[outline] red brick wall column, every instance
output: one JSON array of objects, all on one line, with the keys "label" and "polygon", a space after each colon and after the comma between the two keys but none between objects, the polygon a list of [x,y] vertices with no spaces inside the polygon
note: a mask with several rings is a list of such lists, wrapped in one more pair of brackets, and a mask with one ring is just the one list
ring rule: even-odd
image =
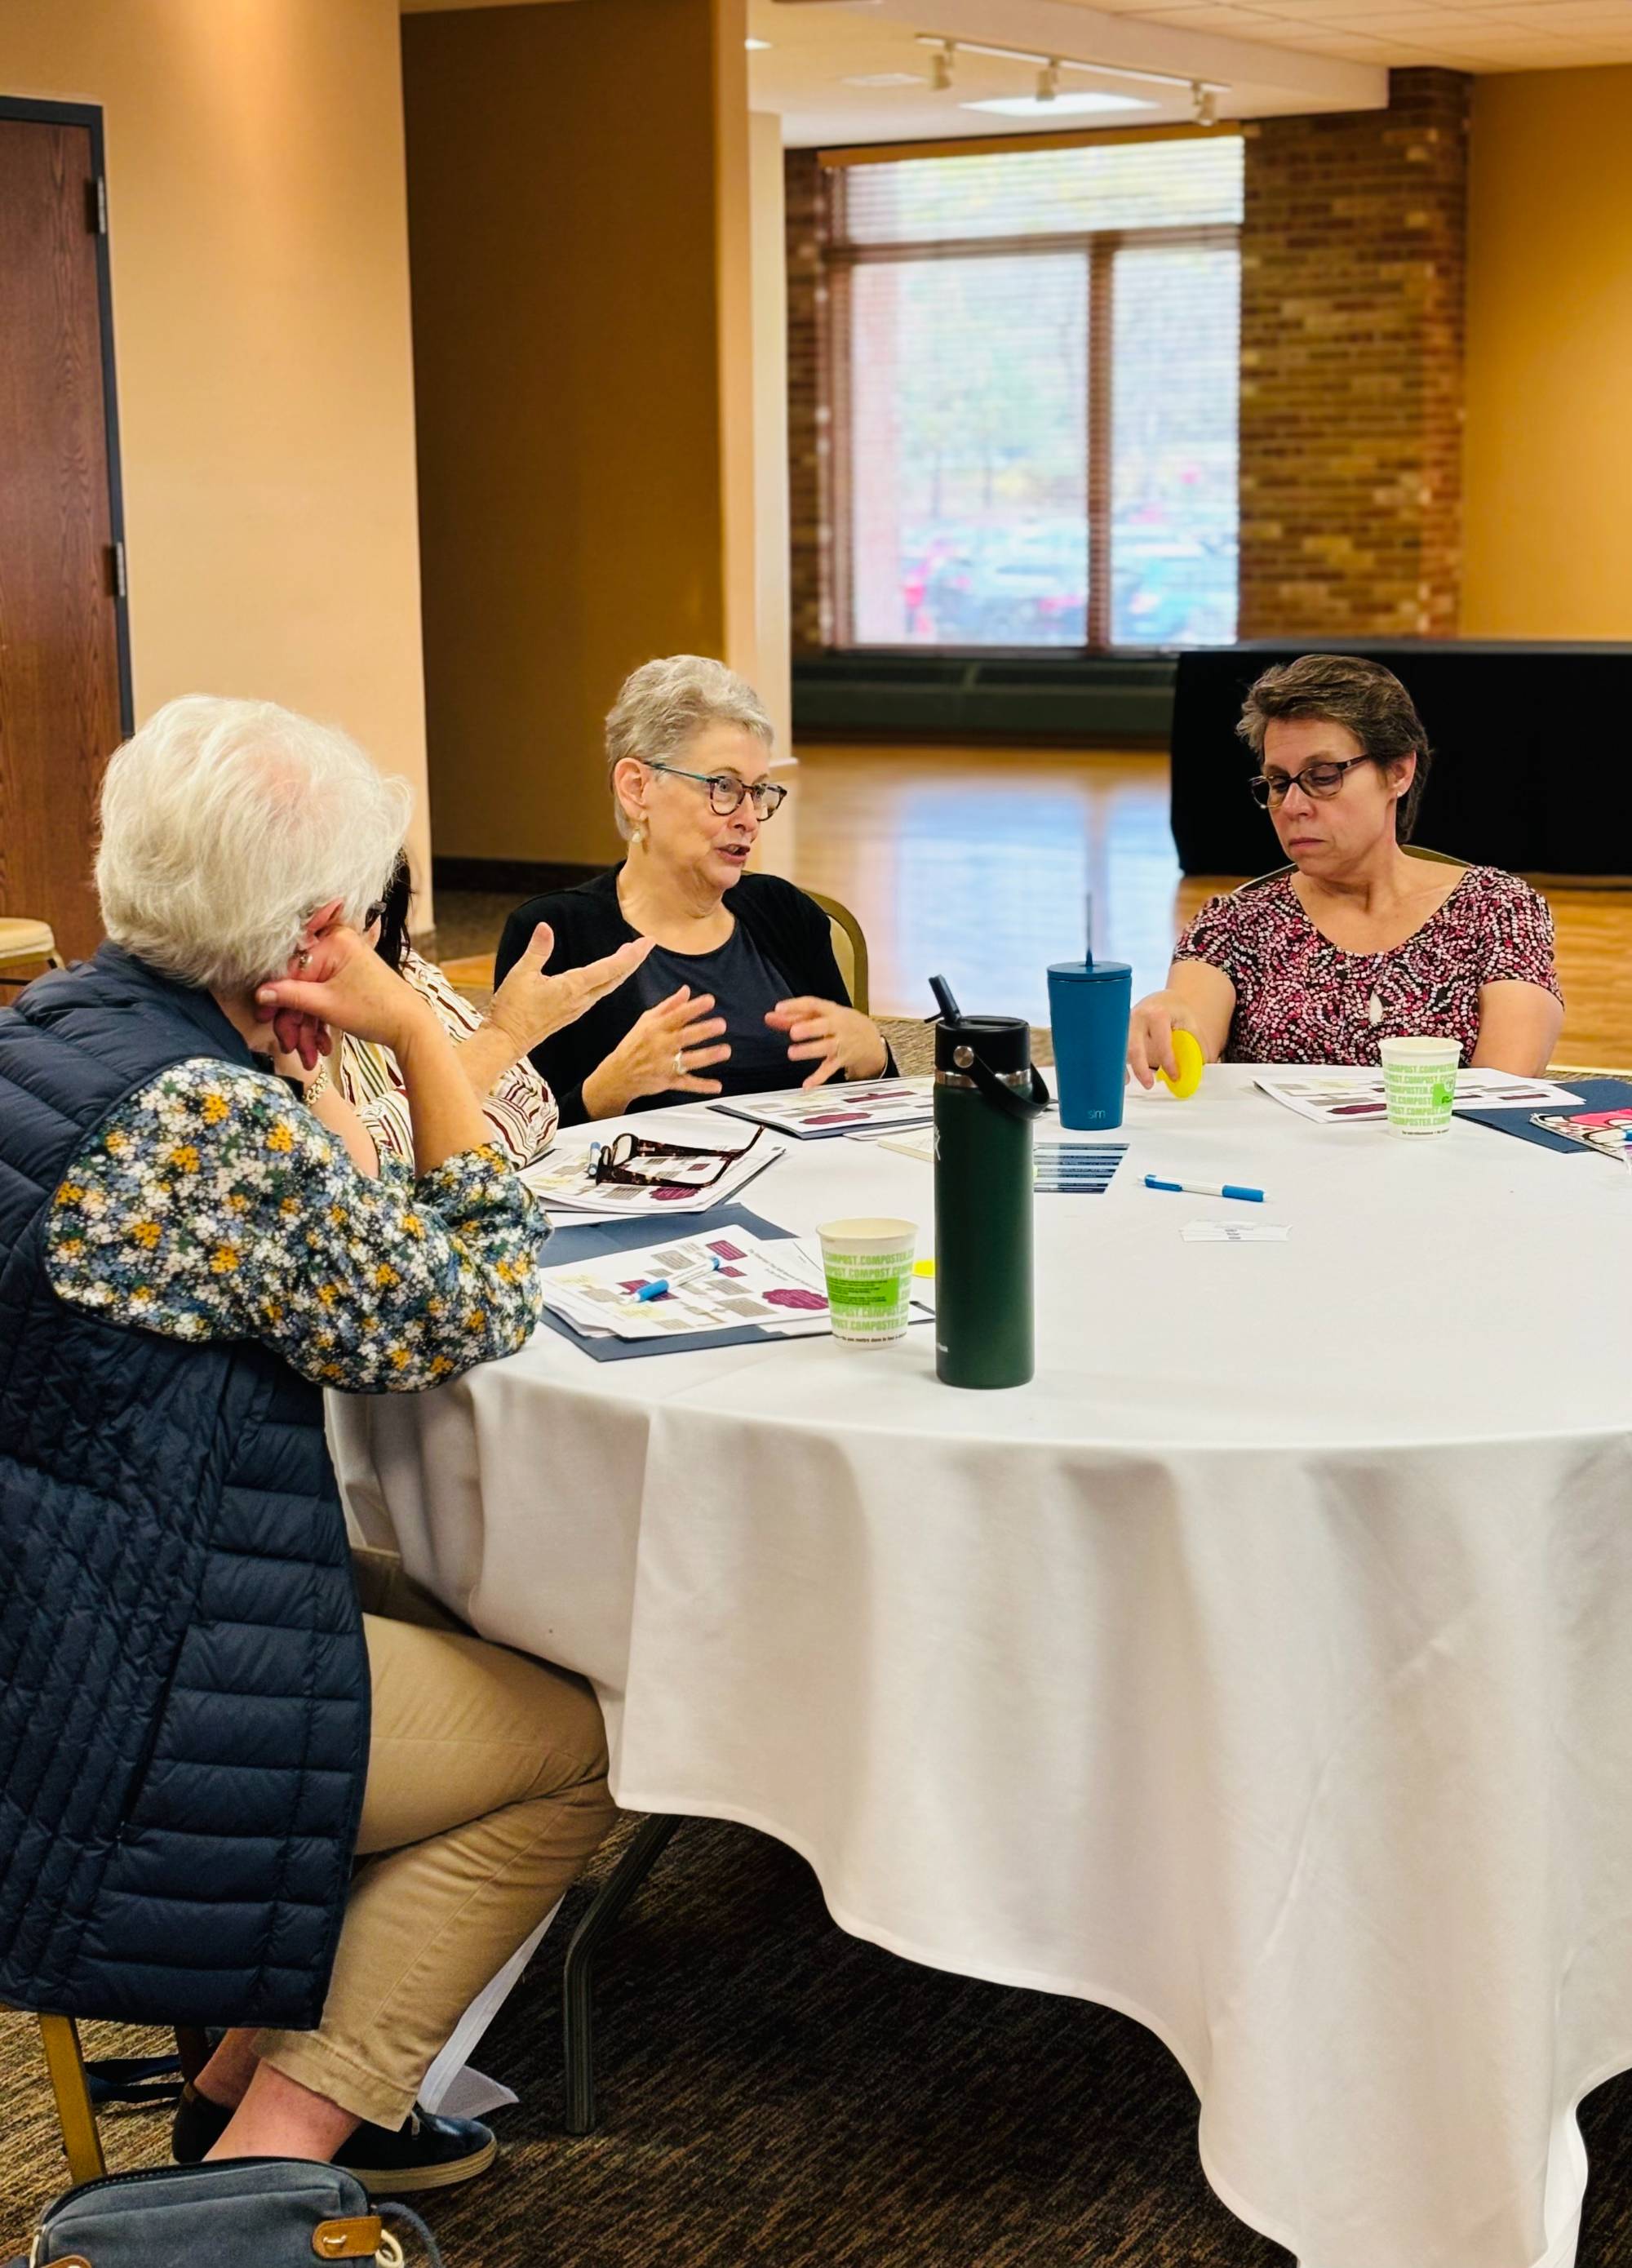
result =
[{"label": "red brick wall column", "polygon": [[1240,636],[1454,635],[1459,610],[1466,183],[1471,82],[1464,74],[1425,69],[1393,72],[1388,111],[1267,119],[1247,125],[1241,312]]},{"label": "red brick wall column", "polygon": [[810,150],[790,150],[785,158],[788,328],[790,491],[791,547],[791,642],[795,652],[818,651],[832,644],[834,635],[831,482],[831,422],[826,391],[827,339],[827,290],[820,261],[828,226],[829,178]]}]

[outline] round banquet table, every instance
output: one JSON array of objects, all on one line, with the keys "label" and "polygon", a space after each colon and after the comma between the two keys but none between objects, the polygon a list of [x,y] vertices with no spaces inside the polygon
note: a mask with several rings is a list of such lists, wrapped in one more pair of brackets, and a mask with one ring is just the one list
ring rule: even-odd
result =
[{"label": "round banquet table", "polygon": [[[1465,1122],[1430,1144],[1307,1123],[1254,1090],[1246,1071],[1214,1067],[1194,1101],[1130,1096],[1128,1156],[1106,1194],[1037,1198],[1037,1377],[1011,1392],[958,1393],[936,1382],[932,1327],[864,1352],[821,1338],[600,1364],[545,1329],[519,1353],[425,1396],[335,1400],[333,1429],[354,1520],[481,1632],[584,1673],[605,1706],[617,1799],[632,1810],[724,1816],[781,1837],[812,1863],[839,1925],[903,1955],[969,1976],[1085,1997],[1135,2016],[1167,2043],[1197,2089],[1204,2170],[1228,2205],[1312,2268],[1569,2268],[1587,2169],[1574,2109],[1583,2092],[1632,2062],[1632,1173],[1606,1157],[1558,1154]],[[932,1168],[875,1144],[793,1142],[742,1202],[801,1233],[837,1213],[897,1212],[932,1229]],[[1144,1189],[1149,1171],[1264,1187],[1262,1208]],[[1286,1223],[1286,1241],[1187,1241],[1187,1222]],[[691,1111],[692,1138],[730,1139],[734,1122]]]}]

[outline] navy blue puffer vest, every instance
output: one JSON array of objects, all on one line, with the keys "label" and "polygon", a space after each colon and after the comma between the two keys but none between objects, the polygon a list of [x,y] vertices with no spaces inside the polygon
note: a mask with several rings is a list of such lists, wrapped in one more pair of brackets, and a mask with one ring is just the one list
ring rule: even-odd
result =
[{"label": "navy blue puffer vest", "polygon": [[175,1062],[204,1057],[247,1066],[252,1058],[213,1001],[107,945],[92,962],[41,979],[0,1016],[0,1999],[40,2010],[170,2023],[315,2025],[320,2019],[349,1880],[368,1751],[368,1673],[341,1510],[324,1442],[320,1392],[251,1343],[189,1344],[100,1321],[59,1300],[44,1270],[44,1228],[54,1193],[88,1138],[118,1104]]}]

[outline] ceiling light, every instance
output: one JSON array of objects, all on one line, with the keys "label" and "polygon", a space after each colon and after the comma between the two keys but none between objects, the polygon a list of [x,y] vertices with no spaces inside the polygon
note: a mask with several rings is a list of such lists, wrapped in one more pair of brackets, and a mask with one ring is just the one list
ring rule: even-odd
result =
[{"label": "ceiling light", "polygon": [[1058,100],[1060,85],[1060,65],[1056,61],[1049,60],[1039,73],[1036,99],[1039,103],[1051,103]]},{"label": "ceiling light", "polygon": [[867,88],[886,88],[923,85],[927,83],[922,74],[889,71],[846,76],[840,83],[848,86]]},{"label": "ceiling light", "polygon": [[769,48],[773,43],[762,39],[750,36],[745,39],[745,48],[749,51],[762,51]]},{"label": "ceiling light", "polygon": [[957,49],[956,43],[950,40],[942,40],[937,44],[932,67],[931,86],[934,92],[945,92],[951,88],[953,79],[953,69]]},{"label": "ceiling light", "polygon": [[918,42],[945,52],[949,57],[955,48],[968,53],[1035,65],[1040,69],[1082,70],[1102,76],[1188,89],[1194,97],[1199,90],[1218,92],[1229,92],[1230,83],[1192,79],[1183,74],[1123,65],[1110,65],[1079,57],[1051,56],[1043,53],[968,40],[952,41],[944,35],[923,32],[914,34]]},{"label": "ceiling light", "polygon": [[1018,117],[1050,116],[1153,109],[1158,106],[1136,98],[1098,91],[1086,90],[1052,96],[1045,99],[1037,95],[989,99],[962,103],[959,107],[966,110]]}]

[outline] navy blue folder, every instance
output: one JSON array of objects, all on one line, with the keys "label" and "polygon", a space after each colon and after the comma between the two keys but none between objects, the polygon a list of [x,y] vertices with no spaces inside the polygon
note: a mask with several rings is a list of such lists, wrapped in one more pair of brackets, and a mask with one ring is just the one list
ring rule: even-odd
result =
[{"label": "navy blue folder", "polygon": [[[1456,1116],[1554,1150],[1574,1155],[1597,1154],[1586,1145],[1533,1124],[1531,1110],[1473,1108],[1456,1111]],[[1577,1105],[1561,1106],[1545,1115],[1570,1117],[1586,1112],[1632,1108],[1632,1082],[1617,1079],[1567,1079],[1556,1082],[1581,1098]]]},{"label": "navy blue folder", "polygon": [[[759,1344],[774,1340],[778,1335],[754,1324],[654,1339],[622,1340],[612,1336],[591,1338],[581,1335],[565,1320],[545,1309],[540,1322],[598,1362]],[[664,1239],[665,1223],[661,1218],[645,1217],[589,1221],[580,1226],[556,1228],[546,1248],[545,1267],[577,1265],[623,1250],[642,1248]],[[786,1239],[793,1234],[742,1206],[725,1206],[702,1219],[694,1214],[683,1223],[673,1220],[672,1233],[681,1235],[737,1230],[767,1240]]]}]

